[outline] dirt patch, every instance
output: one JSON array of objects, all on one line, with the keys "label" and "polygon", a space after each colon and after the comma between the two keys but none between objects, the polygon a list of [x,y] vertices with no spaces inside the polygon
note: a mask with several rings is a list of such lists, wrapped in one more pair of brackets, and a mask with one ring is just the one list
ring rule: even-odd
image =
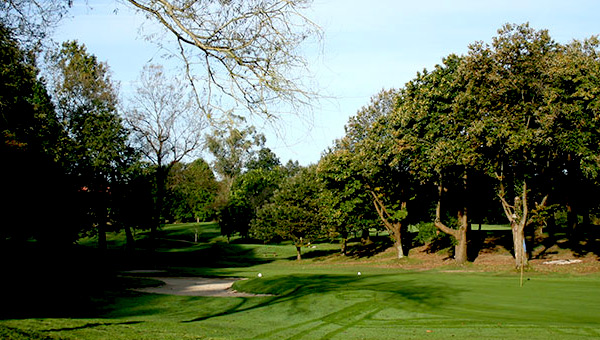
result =
[{"label": "dirt patch", "polygon": [[221,297],[244,297],[267,296],[261,295],[238,292],[231,288],[234,282],[241,279],[233,278],[210,278],[188,277],[152,277],[150,278],[164,282],[164,285],[156,287],[150,287],[135,289],[135,291],[149,293],[175,295],[188,296]]},{"label": "dirt patch", "polygon": [[[453,260],[451,252],[446,250],[431,252],[426,245],[410,249],[408,257],[398,260],[396,256],[396,250],[392,248],[370,257],[360,258],[348,258],[336,254],[330,256],[321,262],[325,264],[337,263],[342,264],[361,264],[387,268],[400,268],[410,270],[428,270],[435,269],[443,271],[460,272],[515,272],[515,261],[510,251],[502,247],[488,247],[480,250],[476,258],[459,267]],[[581,274],[596,273],[600,272],[600,259],[595,253],[578,254],[568,249],[556,249],[552,248],[552,252],[546,252],[543,257],[534,256],[529,261],[528,271],[541,272],[577,273]],[[546,263],[551,261],[569,262],[569,264],[561,265]]]}]

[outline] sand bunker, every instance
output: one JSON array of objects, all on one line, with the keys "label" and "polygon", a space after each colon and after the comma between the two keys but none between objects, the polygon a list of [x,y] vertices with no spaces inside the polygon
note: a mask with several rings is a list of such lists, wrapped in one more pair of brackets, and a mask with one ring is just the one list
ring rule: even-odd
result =
[{"label": "sand bunker", "polygon": [[150,278],[164,282],[164,285],[156,287],[151,287],[136,289],[136,291],[150,293],[175,295],[190,296],[221,297],[243,297],[266,296],[262,295],[243,293],[232,290],[231,287],[235,281],[240,280],[235,278],[209,278],[187,277],[152,277]]}]

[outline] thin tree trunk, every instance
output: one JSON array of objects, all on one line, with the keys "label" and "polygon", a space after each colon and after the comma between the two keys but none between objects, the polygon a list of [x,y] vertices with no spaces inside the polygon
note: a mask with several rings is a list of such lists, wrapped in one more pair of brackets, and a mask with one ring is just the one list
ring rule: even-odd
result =
[{"label": "thin tree trunk", "polygon": [[126,225],[124,228],[126,236],[126,249],[129,250],[134,250],[135,248],[135,240],[130,226]]},{"label": "thin tree trunk", "polygon": [[98,248],[101,250],[107,250],[106,226],[105,222],[106,223],[104,219],[101,219],[98,224],[97,226],[98,234]]},{"label": "thin tree trunk", "polygon": [[342,233],[341,236],[342,236],[341,245],[341,254],[344,256],[348,255],[347,254],[347,240],[348,236],[347,233]]},{"label": "thin tree trunk", "polygon": [[511,226],[513,238],[513,245],[516,267],[520,268],[524,266],[527,266],[528,262],[525,244],[524,230],[524,226],[519,223],[513,223]]},{"label": "thin tree trunk", "polygon": [[97,230],[98,228],[98,248],[101,250],[106,250],[107,248],[106,228],[108,221],[108,209],[106,205],[105,193],[101,192],[100,195],[102,195],[100,204],[102,205],[98,210],[98,216],[99,214]]},{"label": "thin tree trunk", "polygon": [[297,245],[296,244],[297,259],[296,257],[297,261],[300,261],[302,259],[301,252],[301,246]]},{"label": "thin tree trunk", "polygon": [[151,226],[150,236],[151,240],[150,244],[152,249],[154,249],[157,247],[158,237],[158,229],[162,223],[162,213],[164,201],[165,191],[165,187],[167,170],[163,166],[161,161],[159,161],[157,166],[156,177],[156,192],[155,203],[154,220]]},{"label": "thin tree trunk", "polygon": [[[508,204],[504,197],[504,191],[501,183],[501,191],[499,195],[503,208],[511,226],[513,241],[513,248],[516,268],[520,268],[528,264],[527,254],[525,242],[524,228],[532,223],[529,219],[527,187],[527,183],[524,181],[521,197],[515,197],[515,202],[512,206]],[[540,204],[536,204],[537,208],[546,206],[548,197],[548,195],[545,195]]]},{"label": "thin tree trunk", "polygon": [[394,234],[393,232],[394,238],[394,246],[397,250],[397,258],[400,259],[404,257],[404,253],[403,248],[401,234],[401,223],[395,223],[393,224],[394,230]]},{"label": "thin tree trunk", "polygon": [[[402,245],[402,239],[401,235],[402,229],[402,222],[390,222],[391,216],[381,199],[371,190],[374,205],[379,216],[384,225],[394,240],[394,246],[397,251],[397,255],[398,259],[405,257]],[[402,202],[401,209],[406,209],[406,202]]]}]

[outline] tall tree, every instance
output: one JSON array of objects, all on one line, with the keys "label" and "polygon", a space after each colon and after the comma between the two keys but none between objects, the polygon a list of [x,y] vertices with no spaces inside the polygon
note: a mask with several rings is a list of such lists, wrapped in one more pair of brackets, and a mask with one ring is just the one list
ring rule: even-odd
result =
[{"label": "tall tree", "polygon": [[334,148],[321,159],[318,170],[328,189],[334,192],[332,206],[338,210],[332,213],[340,223],[332,221],[343,238],[351,231],[361,230],[367,235],[370,227],[383,225],[393,239],[399,258],[404,256],[401,234],[402,221],[406,216],[405,203],[396,203],[401,191],[398,187],[404,187],[402,176],[389,165],[390,159],[385,157],[390,153],[381,152],[389,146],[391,136],[388,130],[382,128],[387,124],[381,124],[380,120],[389,115],[396,108],[397,90],[384,90],[372,98],[370,104],[362,108],[355,116],[351,117],[345,127],[346,135],[337,141]]},{"label": "tall tree", "polygon": [[551,62],[557,55],[558,47],[545,30],[536,31],[526,25],[505,25],[490,45],[478,43],[471,46],[460,73],[467,87],[457,101],[457,109],[474,114],[478,119],[479,130],[473,133],[474,138],[479,140],[481,147],[476,150],[488,160],[487,171],[498,179],[498,196],[512,229],[515,260],[518,267],[527,264],[524,229],[531,224],[536,213],[545,208],[552,190],[551,180],[560,172],[560,165],[556,164],[558,150],[552,137],[544,132],[545,128],[542,123],[546,119],[550,80],[554,76],[547,72],[550,68]]},{"label": "tall tree", "polygon": [[127,144],[128,132],[123,126],[117,111],[118,101],[116,85],[112,82],[108,67],[105,63],[99,62],[95,56],[88,53],[84,45],[73,41],[63,43],[62,48],[52,55],[54,83],[53,88],[58,113],[69,139],[65,143],[68,150],[68,162],[71,168],[71,173],[80,179],[80,188],[90,202],[90,224],[97,226],[100,248],[106,248],[105,229],[108,223],[111,185],[121,180],[124,172],[134,159],[132,151]]},{"label": "tall tree", "polygon": [[[5,199],[0,209],[3,222],[0,231],[0,242],[9,241],[22,241],[32,238],[38,241],[56,246],[57,243],[68,244],[77,237],[77,229],[72,221],[76,219],[77,210],[73,198],[73,189],[71,179],[65,175],[60,147],[65,137],[44,83],[38,79],[38,72],[33,55],[22,50],[18,41],[7,27],[0,23],[0,155],[2,162],[0,169],[0,183]],[[24,218],[33,214],[39,217],[34,219]]]},{"label": "tall tree", "polygon": [[[564,204],[568,214],[568,224],[574,244],[578,244],[577,235],[580,214],[584,223],[589,223],[589,215],[591,207],[598,206],[597,196],[589,190],[597,187],[600,170],[599,148],[600,128],[598,121],[600,113],[600,42],[597,36],[581,41],[575,41],[560,47],[560,51],[551,59],[549,67],[544,71],[551,76],[550,90],[547,99],[548,112],[541,123],[544,127],[546,139],[554,141],[557,145],[556,149],[560,151],[557,163],[562,166],[556,178],[558,192],[552,201]],[[589,195],[581,195],[586,191]]]},{"label": "tall tree", "polygon": [[467,262],[467,239],[470,226],[469,215],[469,194],[468,189],[469,173],[481,167],[481,159],[475,152],[477,144],[472,138],[473,134],[478,128],[478,123],[467,112],[454,109],[454,102],[462,87],[457,78],[457,70],[461,63],[461,58],[455,55],[450,55],[430,72],[419,73],[415,79],[408,83],[402,92],[398,108],[394,112],[388,123],[394,130],[395,144],[390,150],[395,156],[394,164],[405,164],[406,169],[415,174],[420,181],[435,184],[438,189],[438,193],[435,225],[439,230],[452,236],[456,241],[454,257],[457,263]]},{"label": "tall tree", "polygon": [[147,65],[141,73],[136,91],[130,102],[130,107],[125,113],[125,119],[132,132],[135,143],[139,146],[146,159],[156,166],[156,174],[155,221],[151,228],[151,234],[155,236],[158,226],[163,223],[163,213],[166,179],[170,168],[185,157],[191,155],[202,147],[202,138],[205,122],[199,113],[201,109],[194,100],[187,84],[182,79],[168,77],[164,72],[163,67],[158,65]]},{"label": "tall tree", "polygon": [[[369,228],[376,228],[380,226],[373,208],[372,200],[366,180],[362,175],[362,167],[349,149],[341,148],[336,148],[329,151],[322,156],[318,164],[317,171],[319,178],[327,188],[326,195],[327,202],[324,208],[331,210],[325,216],[330,236],[341,236],[341,254],[346,255],[348,238],[350,234],[355,233],[369,232]],[[364,234],[362,239],[366,241]]]}]

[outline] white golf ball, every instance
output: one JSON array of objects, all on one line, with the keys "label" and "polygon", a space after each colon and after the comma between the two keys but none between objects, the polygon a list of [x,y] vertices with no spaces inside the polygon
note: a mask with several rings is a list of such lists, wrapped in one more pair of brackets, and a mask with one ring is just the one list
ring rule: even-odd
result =
[{"label": "white golf ball", "polygon": [[356,274],[359,276],[363,275],[362,274],[360,271]]},{"label": "white golf ball", "polygon": [[259,274],[257,275],[260,279],[262,277],[262,273],[258,273]]}]

